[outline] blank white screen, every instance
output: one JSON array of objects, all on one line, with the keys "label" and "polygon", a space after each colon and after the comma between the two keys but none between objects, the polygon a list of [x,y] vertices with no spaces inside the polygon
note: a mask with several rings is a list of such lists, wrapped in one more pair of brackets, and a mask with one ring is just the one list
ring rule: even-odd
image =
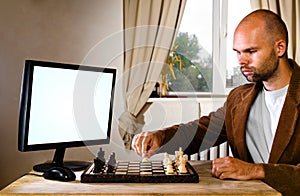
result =
[{"label": "blank white screen", "polygon": [[113,74],[109,73],[78,70],[43,67],[38,66],[34,68],[31,103],[30,116],[28,135],[28,145],[39,144],[92,140],[105,139],[107,135],[112,87]]}]

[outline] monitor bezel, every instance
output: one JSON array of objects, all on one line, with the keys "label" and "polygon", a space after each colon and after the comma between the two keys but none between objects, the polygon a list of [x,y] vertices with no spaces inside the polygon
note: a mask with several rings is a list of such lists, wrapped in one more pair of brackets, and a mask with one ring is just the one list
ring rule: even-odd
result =
[{"label": "monitor bezel", "polygon": [[[111,68],[107,68],[74,64],[62,63],[45,61],[35,60],[25,60],[23,72],[22,85],[20,96],[19,119],[18,142],[18,150],[22,152],[43,150],[58,149],[64,149],[68,148],[86,146],[106,144],[110,143],[111,130],[113,109],[114,95],[116,76],[117,69]],[[34,144],[28,144],[29,123],[30,117],[30,112],[31,102],[32,88],[34,69],[37,66],[41,67],[45,67],[63,69],[80,70],[85,71],[104,72],[113,74],[112,82],[111,99],[109,111],[109,118],[107,134],[105,139],[88,140],[78,141],[74,141],[54,143]]]}]

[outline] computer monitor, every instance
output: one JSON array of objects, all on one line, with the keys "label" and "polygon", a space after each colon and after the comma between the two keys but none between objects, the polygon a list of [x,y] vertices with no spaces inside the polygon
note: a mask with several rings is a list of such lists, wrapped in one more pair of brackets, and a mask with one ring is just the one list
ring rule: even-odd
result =
[{"label": "computer monitor", "polygon": [[64,161],[64,156],[66,148],[94,145],[108,144],[110,140],[115,81],[116,77],[116,69],[51,62],[32,60],[26,60],[24,65],[20,97],[19,118],[18,149],[23,152],[55,149],[55,153],[52,162],[48,162],[36,165],[32,169],[43,172],[55,166],[68,167],[76,171],[81,170],[87,167],[89,163],[83,162],[70,162]]}]

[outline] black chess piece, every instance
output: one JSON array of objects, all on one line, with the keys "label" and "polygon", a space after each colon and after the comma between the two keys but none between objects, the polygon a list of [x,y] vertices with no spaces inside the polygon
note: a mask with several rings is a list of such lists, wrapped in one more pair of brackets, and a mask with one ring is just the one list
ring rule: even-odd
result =
[{"label": "black chess piece", "polygon": [[116,161],[115,154],[116,153],[112,152],[107,163],[107,173],[113,173],[116,167]]},{"label": "black chess piece", "polygon": [[96,158],[94,160],[94,168],[93,172],[96,173],[100,173],[103,168],[105,165],[106,161],[104,157],[105,152],[101,150],[103,149],[100,147],[99,151]]},{"label": "black chess piece", "polygon": [[108,165],[115,166],[116,166],[116,159],[115,154],[113,151],[110,156],[108,161]]},{"label": "black chess piece", "polygon": [[101,160],[105,163],[106,161],[104,157],[105,153],[102,149],[101,146],[98,152],[97,157],[97,158]]}]

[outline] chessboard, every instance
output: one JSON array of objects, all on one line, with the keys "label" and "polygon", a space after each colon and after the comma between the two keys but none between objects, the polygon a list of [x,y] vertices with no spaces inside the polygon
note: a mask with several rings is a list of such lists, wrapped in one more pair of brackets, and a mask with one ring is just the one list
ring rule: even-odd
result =
[{"label": "chessboard", "polygon": [[196,171],[188,161],[184,160],[184,165],[178,163],[179,160],[171,160],[168,155],[165,155],[166,158],[162,161],[158,160],[158,161],[117,161],[113,160],[115,156],[114,153],[107,162],[101,159],[102,155],[97,157],[91,165],[85,170],[81,176],[81,182],[86,183],[199,183],[199,177]]},{"label": "chessboard", "polygon": [[99,172],[94,173],[94,163],[92,163],[88,169],[81,175],[81,182],[86,183],[198,183],[199,179],[198,175],[192,166],[188,162],[186,163],[187,171],[186,173],[180,173],[176,168],[173,162],[174,172],[172,173],[167,173],[162,161],[151,161],[147,162],[133,161],[117,161],[117,166],[110,171],[104,167]]}]

